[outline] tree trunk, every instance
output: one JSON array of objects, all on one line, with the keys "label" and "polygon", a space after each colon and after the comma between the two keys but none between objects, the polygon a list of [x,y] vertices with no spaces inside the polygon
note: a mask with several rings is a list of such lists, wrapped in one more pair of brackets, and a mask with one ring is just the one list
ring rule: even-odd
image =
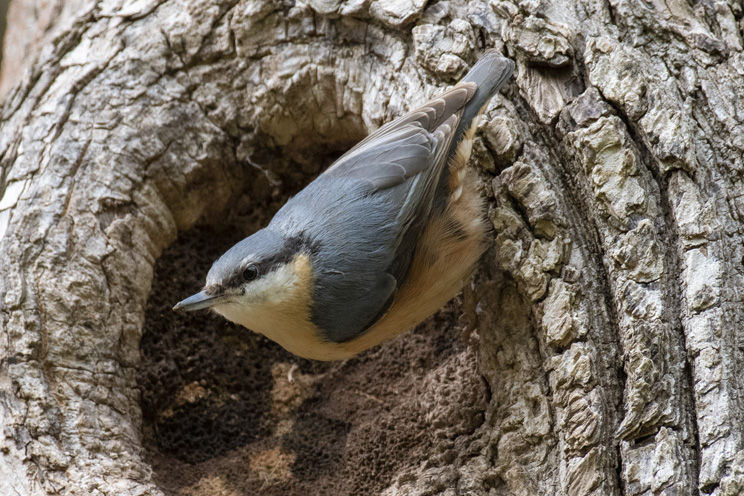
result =
[{"label": "tree trunk", "polygon": [[[174,494],[601,495],[744,494],[744,338],[744,223],[744,6],[737,0],[580,0],[537,1],[307,0],[170,1],[41,3],[13,1],[8,18],[38,19],[39,31],[25,46],[24,72],[6,65],[26,23],[9,23],[0,88],[11,87],[0,112],[0,495]],[[409,334],[343,363],[319,364],[297,359],[262,338],[211,315],[174,315],[169,306],[198,289],[212,261],[228,246],[267,222],[278,206],[365,134],[453,84],[487,47],[496,47],[517,61],[516,77],[488,109],[470,162],[481,172],[495,242],[463,297]]]}]

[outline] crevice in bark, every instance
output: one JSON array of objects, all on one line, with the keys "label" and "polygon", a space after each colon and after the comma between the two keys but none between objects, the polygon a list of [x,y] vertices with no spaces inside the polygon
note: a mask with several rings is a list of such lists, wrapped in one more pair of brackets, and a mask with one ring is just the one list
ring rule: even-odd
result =
[{"label": "crevice in bark", "polygon": [[[684,400],[683,407],[686,415],[683,419],[690,431],[690,439],[686,441],[694,457],[691,474],[693,478],[692,487],[698,487],[698,475],[700,467],[699,437],[697,423],[697,411],[694,399],[694,383],[690,364],[687,358],[687,345],[682,322],[681,289],[682,285],[679,279],[682,269],[679,252],[683,247],[676,223],[673,218],[672,207],[668,192],[668,175],[663,173],[655,157],[633,124],[617,105],[605,99],[623,122],[634,144],[639,151],[644,166],[650,172],[659,191],[664,218],[664,230],[660,233],[662,242],[668,249],[664,250],[666,263],[670,270],[665,273],[665,277],[672,279],[664,285],[668,307],[667,314],[671,329],[676,337],[677,359],[683,366],[683,378],[687,381],[681,388]],[[673,428],[679,428],[679,426],[667,426]]]},{"label": "crevice in bark", "polygon": [[[619,319],[613,295],[609,272],[604,260],[607,254],[603,252],[605,247],[599,232],[591,187],[586,183],[586,176],[582,171],[582,166],[575,158],[573,152],[558,135],[557,124],[561,116],[557,116],[549,124],[543,123],[532,106],[520,94],[511,99],[522,120],[530,123],[530,131],[542,150],[547,150],[549,154],[548,162],[560,172],[547,175],[552,180],[560,181],[554,190],[562,192],[560,200],[568,217],[571,236],[577,236],[572,241],[573,246],[579,245],[595,277],[585,280],[590,298],[599,296],[598,300],[592,301],[590,305],[600,302],[604,308],[592,310],[590,328],[604,337],[612,336],[612,343],[594,343],[595,335],[590,335],[583,339],[573,339],[570,344],[590,342],[602,350],[604,362],[610,366],[615,378],[598,377],[598,386],[603,389],[601,394],[612,397],[614,411],[619,412],[623,404],[623,387],[627,380],[622,359]],[[615,478],[611,486],[618,491],[623,491],[622,464],[619,442],[614,434],[621,418],[601,418],[603,434],[597,444],[582,448],[583,455],[598,445],[614,452],[612,458],[616,468],[612,473]],[[577,61],[575,67],[581,74],[585,74],[582,63]],[[603,353],[609,347],[617,352],[611,357]],[[532,304],[537,305],[544,301],[544,296]],[[555,407],[551,402],[552,415]],[[588,82],[584,82],[584,87],[589,87]],[[529,222],[525,218],[524,223],[529,226]],[[612,330],[605,332],[609,326]],[[556,347],[555,352],[561,351]]]},{"label": "crevice in bark", "polygon": [[[590,304],[601,303],[602,308],[592,312],[592,327],[599,332],[610,327],[610,332],[602,332],[603,337],[611,337],[612,341],[609,346],[613,351],[613,356],[602,356],[616,376],[608,378],[599,376],[599,383],[613,402],[613,410],[617,415],[612,418],[603,419],[609,431],[605,433],[604,446],[614,451],[613,460],[617,467],[613,484],[621,494],[625,494],[622,473],[622,459],[619,442],[614,433],[622,420],[623,390],[628,379],[623,363],[623,348],[618,314],[613,295],[609,272],[604,262],[605,255],[598,225],[594,216],[596,212],[592,207],[590,188],[585,181],[576,181],[575,178],[586,178],[581,174],[575,174],[582,168],[555,133],[555,127],[544,127],[543,132],[550,141],[552,150],[563,150],[561,165],[564,171],[559,177],[564,180],[563,187],[568,193],[564,196],[569,206],[568,210],[575,233],[580,233],[583,239],[584,252],[589,261],[597,279],[587,285],[594,290],[590,293],[601,297]],[[598,343],[601,354],[609,343]],[[570,162],[572,166],[566,167],[566,162]]]}]

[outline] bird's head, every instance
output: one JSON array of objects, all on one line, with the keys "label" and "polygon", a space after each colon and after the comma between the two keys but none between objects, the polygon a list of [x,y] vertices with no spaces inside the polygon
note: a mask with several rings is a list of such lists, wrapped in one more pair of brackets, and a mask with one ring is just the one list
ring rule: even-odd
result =
[{"label": "bird's head", "polygon": [[173,309],[189,311],[210,308],[229,319],[260,332],[258,319],[265,319],[267,314],[275,314],[292,308],[296,311],[300,310],[297,306],[306,306],[309,301],[312,276],[309,259],[303,244],[297,239],[289,239],[270,229],[263,229],[233,246],[213,264],[207,276],[206,284],[202,291],[178,303]]}]

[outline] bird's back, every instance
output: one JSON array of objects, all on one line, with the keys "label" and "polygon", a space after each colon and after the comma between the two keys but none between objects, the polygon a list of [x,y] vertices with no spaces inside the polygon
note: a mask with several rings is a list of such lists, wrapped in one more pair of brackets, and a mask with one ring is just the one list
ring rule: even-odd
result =
[{"label": "bird's back", "polygon": [[511,73],[513,63],[494,52],[488,52],[460,83],[443,95],[379,129],[342,157],[281,209],[268,227],[284,233],[302,233],[306,236],[315,280],[311,320],[327,344],[324,359],[343,358],[387,339],[417,323],[438,309],[458,291],[482,252],[485,227],[482,218],[481,202],[474,181],[465,168],[478,118],[490,99]]}]

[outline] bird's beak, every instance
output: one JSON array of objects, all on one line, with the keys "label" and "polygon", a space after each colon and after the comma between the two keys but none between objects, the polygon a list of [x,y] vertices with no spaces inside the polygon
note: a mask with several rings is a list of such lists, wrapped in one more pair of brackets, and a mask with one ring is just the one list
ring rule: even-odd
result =
[{"label": "bird's beak", "polygon": [[173,308],[174,312],[175,310],[194,311],[210,307],[218,303],[224,299],[223,295],[215,295],[209,294],[204,291],[203,291],[191,296],[176,304]]}]

